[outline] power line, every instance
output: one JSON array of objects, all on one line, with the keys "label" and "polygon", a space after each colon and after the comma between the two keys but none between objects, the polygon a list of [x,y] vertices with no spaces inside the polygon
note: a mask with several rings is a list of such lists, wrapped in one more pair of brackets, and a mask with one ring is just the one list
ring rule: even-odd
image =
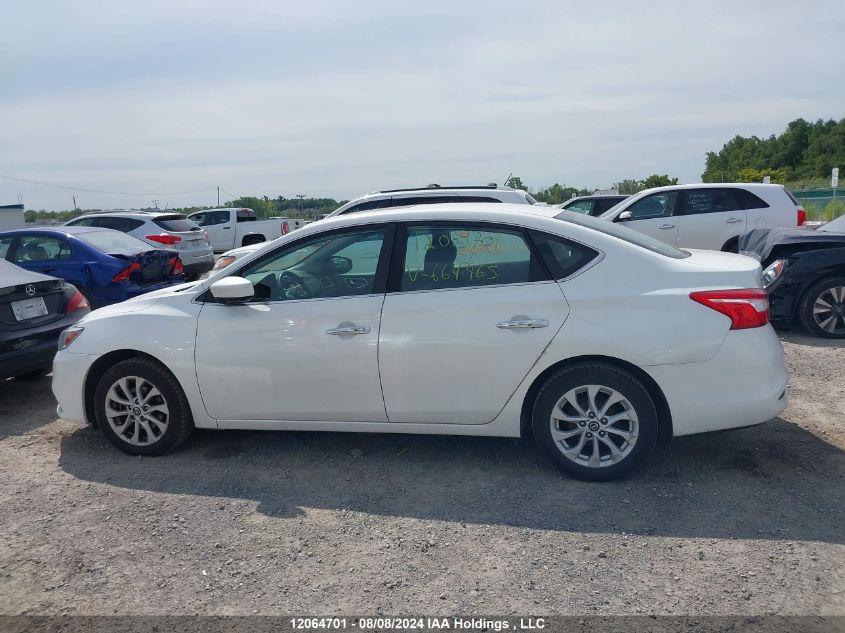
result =
[{"label": "power line", "polygon": [[152,196],[181,195],[199,193],[216,190],[215,186],[196,190],[172,192],[126,192],[101,190],[79,187],[55,184],[39,181],[9,176],[0,174],[0,178],[15,181],[62,189],[85,192],[115,195],[142,196]]}]

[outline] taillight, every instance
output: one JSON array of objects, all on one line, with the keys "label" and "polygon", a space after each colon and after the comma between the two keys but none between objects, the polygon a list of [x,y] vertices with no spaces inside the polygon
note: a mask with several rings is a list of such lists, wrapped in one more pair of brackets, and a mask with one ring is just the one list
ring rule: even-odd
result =
[{"label": "taillight", "polygon": [[287,223],[286,221],[282,223],[282,235],[284,235],[288,234],[290,229],[289,228],[288,221]]},{"label": "taillight", "polygon": [[178,256],[174,256],[169,259],[169,263],[171,267],[171,275],[184,275],[184,268],[183,264],[181,260]]},{"label": "taillight", "polygon": [[182,241],[181,237],[164,233],[157,235],[147,235],[145,239],[155,242],[167,245],[173,245],[178,244]]},{"label": "taillight", "polygon": [[90,304],[82,293],[77,288],[65,307],[65,313],[69,314],[78,310],[85,309],[90,310]]},{"label": "taillight", "polygon": [[806,212],[804,208],[798,206],[797,211],[797,226],[803,226],[806,220]]},{"label": "taillight", "polygon": [[137,262],[132,262],[128,267],[123,270],[113,277],[112,282],[123,282],[128,281],[132,273],[136,271],[141,270],[141,265]]},{"label": "taillight", "polygon": [[696,291],[689,294],[691,299],[731,318],[731,330],[745,329],[765,326],[769,321],[769,302],[767,294],[761,289],[739,289],[731,290]]}]

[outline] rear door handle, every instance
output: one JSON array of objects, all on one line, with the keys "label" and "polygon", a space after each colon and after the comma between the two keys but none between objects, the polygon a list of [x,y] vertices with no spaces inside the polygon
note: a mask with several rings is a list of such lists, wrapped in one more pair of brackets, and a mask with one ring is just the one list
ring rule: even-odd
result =
[{"label": "rear door handle", "polygon": [[742,222],[742,220],[738,218],[729,218],[729,219],[725,221],[725,222],[730,224]]},{"label": "rear door handle", "polygon": [[500,329],[530,329],[547,327],[549,323],[547,319],[519,319],[515,320],[499,322],[496,327]]},{"label": "rear door handle", "polygon": [[340,327],[327,329],[325,334],[336,335],[350,335],[369,334],[372,329],[368,326],[349,326],[347,327]]},{"label": "rear door handle", "polygon": [[222,227],[222,230],[231,230],[232,227],[230,226],[226,226]]},{"label": "rear door handle", "polygon": [[658,228],[662,230],[667,230],[675,228],[675,225],[667,224],[665,224],[658,227]]}]

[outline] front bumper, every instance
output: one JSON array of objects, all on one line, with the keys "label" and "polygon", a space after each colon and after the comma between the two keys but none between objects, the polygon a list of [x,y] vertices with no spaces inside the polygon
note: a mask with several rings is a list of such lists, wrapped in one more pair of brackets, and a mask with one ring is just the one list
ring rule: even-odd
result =
[{"label": "front bumper", "polygon": [[699,363],[653,366],[644,368],[655,380],[664,392],[672,415],[673,435],[678,436],[754,425],[773,419],[788,405],[787,385],[788,377],[781,344],[773,328],[768,325],[760,328],[729,331],[720,349],[711,360]]},{"label": "front bumper", "polygon": [[91,366],[100,356],[84,354],[75,354],[63,349],[54,355],[53,367],[52,391],[58,403],[57,411],[59,416],[68,420],[80,422],[88,422],[85,407],[84,383]]}]

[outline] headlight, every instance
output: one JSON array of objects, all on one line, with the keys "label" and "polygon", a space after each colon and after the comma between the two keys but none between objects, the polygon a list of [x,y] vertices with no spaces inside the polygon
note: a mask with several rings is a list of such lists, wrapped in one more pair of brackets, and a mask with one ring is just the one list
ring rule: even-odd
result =
[{"label": "headlight", "polygon": [[226,267],[237,260],[235,256],[223,256],[218,259],[214,265],[213,270],[220,270]]},{"label": "headlight", "polygon": [[787,260],[779,259],[770,264],[762,273],[762,281],[764,289],[766,289],[779,279],[782,274]]},{"label": "headlight", "polygon": [[83,331],[84,327],[74,326],[62,331],[59,338],[58,345],[58,350],[64,350],[74,342]]}]

